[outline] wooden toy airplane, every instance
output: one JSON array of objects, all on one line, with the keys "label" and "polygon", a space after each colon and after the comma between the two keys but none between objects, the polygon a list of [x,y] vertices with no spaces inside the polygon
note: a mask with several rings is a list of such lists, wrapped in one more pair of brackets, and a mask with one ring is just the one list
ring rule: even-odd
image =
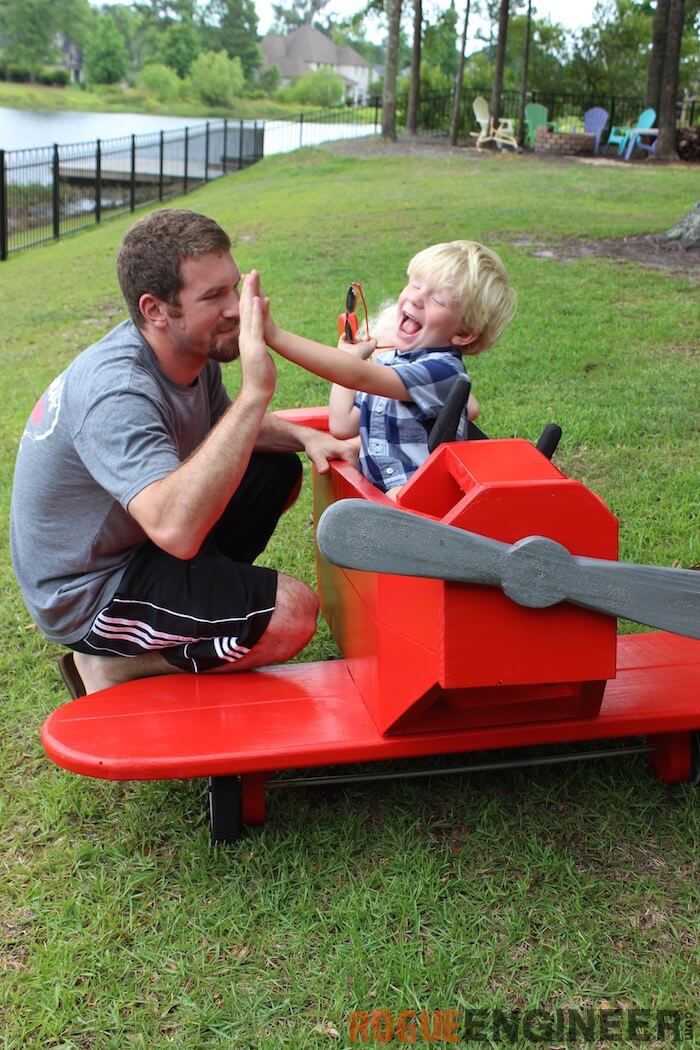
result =
[{"label": "wooden toy airplane", "polygon": [[[277,666],[239,674],[200,676],[176,675],[133,681],[68,703],[53,712],[42,727],[42,742],[49,757],[60,766],[83,775],[120,780],[208,777],[212,841],[235,842],[243,826],[264,822],[266,793],[277,771],[561,743],[646,736],[653,773],[667,784],[700,776],[700,573],[622,564],[617,561],[617,521],[601,500],[580,482],[566,478],[542,451],[523,439],[440,443],[403,489],[396,507],[347,463],[333,462],[328,475],[314,475],[314,513],[318,528],[317,565],[320,605],[341,651],[342,659]],[[326,428],[326,408],[280,413],[293,421]],[[617,615],[663,629],[652,633],[617,636]]]}]

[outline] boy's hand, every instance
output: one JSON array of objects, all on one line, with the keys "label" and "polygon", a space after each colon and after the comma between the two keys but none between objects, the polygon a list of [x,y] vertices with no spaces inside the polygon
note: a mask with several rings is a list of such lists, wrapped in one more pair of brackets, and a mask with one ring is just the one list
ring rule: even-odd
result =
[{"label": "boy's hand", "polygon": [[274,340],[277,327],[271,316],[269,306],[270,302],[269,297],[265,296],[261,286],[259,272],[252,269],[250,273],[243,275],[243,290],[248,292],[251,296],[259,298],[261,306],[263,325],[263,333],[266,345],[274,347]]},{"label": "boy's hand", "polygon": [[341,335],[338,344],[338,349],[342,350],[364,360],[369,358],[376,348],[377,344],[377,340],[373,338],[372,339],[350,343],[344,335]]}]

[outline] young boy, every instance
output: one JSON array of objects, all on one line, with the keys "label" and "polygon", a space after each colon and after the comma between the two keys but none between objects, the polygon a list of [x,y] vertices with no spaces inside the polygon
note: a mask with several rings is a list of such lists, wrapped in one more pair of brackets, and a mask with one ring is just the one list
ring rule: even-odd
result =
[{"label": "young boy", "polygon": [[[264,332],[267,344],[283,356],[333,383],[329,404],[330,432],[339,439],[360,435],[360,471],[392,499],[429,454],[427,447],[429,433],[456,376],[465,372],[462,356],[481,353],[494,344],[513,315],[516,299],[501,261],[495,253],[477,242],[463,240],[434,245],[416,254],[408,265],[408,282],[391,311],[393,317],[392,350],[368,360],[376,346],[376,338],[352,344],[341,338],[338,351],[280,329],[266,312]],[[469,418],[478,415],[478,404],[471,398],[456,435],[463,438]]]}]

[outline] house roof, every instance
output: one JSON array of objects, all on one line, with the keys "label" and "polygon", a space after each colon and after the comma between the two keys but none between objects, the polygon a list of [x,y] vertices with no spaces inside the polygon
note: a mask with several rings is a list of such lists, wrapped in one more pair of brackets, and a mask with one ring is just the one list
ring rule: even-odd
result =
[{"label": "house roof", "polygon": [[283,77],[298,76],[307,71],[310,64],[337,66],[369,66],[368,61],[351,46],[338,46],[318,30],[310,26],[302,26],[286,34],[269,34],[262,38],[261,43],[265,65],[277,64]]}]

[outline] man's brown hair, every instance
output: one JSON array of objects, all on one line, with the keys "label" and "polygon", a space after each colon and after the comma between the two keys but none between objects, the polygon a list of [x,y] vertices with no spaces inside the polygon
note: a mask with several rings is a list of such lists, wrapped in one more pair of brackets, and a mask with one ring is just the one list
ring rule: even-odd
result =
[{"label": "man's brown hair", "polygon": [[229,236],[212,218],[189,210],[163,209],[154,212],[134,224],[125,235],[117,259],[118,279],[132,320],[140,329],[145,323],[139,307],[139,300],[143,294],[149,293],[176,308],[181,284],[181,264],[185,259],[194,258],[210,253],[220,253],[230,251],[231,244]]}]

